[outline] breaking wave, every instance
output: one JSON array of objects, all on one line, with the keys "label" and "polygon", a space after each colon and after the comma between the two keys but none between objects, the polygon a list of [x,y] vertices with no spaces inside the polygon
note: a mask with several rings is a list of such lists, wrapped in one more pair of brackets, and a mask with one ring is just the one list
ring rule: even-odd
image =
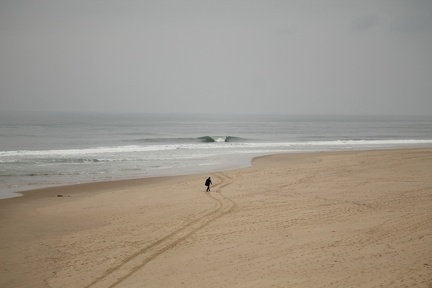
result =
[{"label": "breaking wave", "polygon": [[245,142],[246,140],[246,139],[238,137],[230,136],[203,136],[203,137],[196,138],[202,141],[201,142],[207,143],[218,142]]},{"label": "breaking wave", "polygon": [[195,143],[204,143],[227,142],[247,142],[247,139],[239,137],[231,136],[201,136],[203,137],[175,138],[150,138],[138,139],[134,140],[134,142],[145,143],[155,143],[164,144],[162,143],[171,144]]},{"label": "breaking wave", "polygon": [[[313,150],[320,146],[324,150],[330,150],[344,148],[352,149],[350,148],[385,147],[389,147],[411,145],[432,145],[432,140],[347,140],[325,141],[279,142],[249,142],[243,138],[228,136],[205,136],[196,138],[185,138],[195,140],[191,142],[184,142],[174,141],[170,143],[165,140],[163,144],[153,143],[149,145],[132,145],[108,147],[101,147],[77,149],[43,150],[36,151],[32,150],[4,151],[0,151],[0,163],[13,162],[18,157],[30,157],[34,160],[48,158],[52,161],[73,163],[88,163],[107,162],[112,161],[110,157],[106,157],[101,155],[115,155],[129,153],[152,152],[157,152],[183,149],[194,151],[198,149],[210,150],[213,149],[246,149],[262,149],[262,150],[278,148],[297,148],[303,150]],[[210,145],[213,143],[229,143],[232,145]],[[114,159],[118,162],[118,156]],[[131,161],[131,158],[126,159]]]}]

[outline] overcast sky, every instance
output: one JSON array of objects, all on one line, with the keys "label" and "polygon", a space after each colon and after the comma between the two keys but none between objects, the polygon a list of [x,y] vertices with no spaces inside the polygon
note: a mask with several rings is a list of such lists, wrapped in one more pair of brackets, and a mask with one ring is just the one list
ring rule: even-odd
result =
[{"label": "overcast sky", "polygon": [[168,113],[241,113],[330,114],[432,114],[432,0],[349,1],[345,0],[261,0],[167,1],[97,0],[0,0],[0,110],[135,112]]}]

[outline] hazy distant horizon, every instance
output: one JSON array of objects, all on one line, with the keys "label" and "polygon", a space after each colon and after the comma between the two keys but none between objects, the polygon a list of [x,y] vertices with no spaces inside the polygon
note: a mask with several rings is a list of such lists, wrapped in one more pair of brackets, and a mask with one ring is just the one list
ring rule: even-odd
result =
[{"label": "hazy distant horizon", "polygon": [[55,110],[57,111],[21,110],[2,110],[0,107],[0,112],[7,114],[32,114],[36,116],[44,114],[50,114],[55,115],[59,114],[66,115],[93,115],[95,116],[100,115],[107,116],[112,115],[125,116],[129,115],[134,116],[206,116],[210,117],[215,116],[215,117],[226,116],[233,117],[238,116],[243,117],[252,116],[250,117],[270,116],[293,117],[299,117],[304,118],[309,117],[345,117],[349,116],[356,117],[378,117],[389,118],[394,117],[400,119],[405,117],[432,118],[432,115],[427,113],[423,114],[415,113],[411,114],[405,113],[394,113],[390,114],[382,113],[311,113],[263,113],[257,112],[253,113],[249,112],[225,113],[219,113],[211,112],[207,113],[197,112],[150,112],[110,111],[63,111]]},{"label": "hazy distant horizon", "polygon": [[357,115],[429,115],[432,110],[432,0],[399,0],[365,1],[336,0],[322,1],[304,0],[174,1],[86,1],[44,0],[0,1],[0,111],[45,111],[98,113],[217,114]]}]

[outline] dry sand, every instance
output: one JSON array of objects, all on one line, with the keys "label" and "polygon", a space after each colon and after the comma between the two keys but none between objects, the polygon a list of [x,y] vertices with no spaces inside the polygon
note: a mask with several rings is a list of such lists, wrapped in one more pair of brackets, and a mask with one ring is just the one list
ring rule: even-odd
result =
[{"label": "dry sand", "polygon": [[408,149],[401,150],[341,152],[278,155],[256,158],[251,168],[210,174],[214,184],[210,193],[205,192],[204,181],[209,174],[99,183],[52,188],[29,192],[24,197],[0,200],[1,237],[0,287],[84,287],[352,287],[432,287],[432,149]]}]

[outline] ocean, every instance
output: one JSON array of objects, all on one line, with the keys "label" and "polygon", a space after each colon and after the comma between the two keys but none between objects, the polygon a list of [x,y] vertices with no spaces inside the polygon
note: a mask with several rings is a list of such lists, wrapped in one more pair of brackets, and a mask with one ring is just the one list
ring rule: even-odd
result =
[{"label": "ocean", "polygon": [[432,147],[432,117],[396,116],[318,116],[268,115],[163,115],[72,113],[21,113],[1,112],[0,117],[0,198],[19,196],[16,192],[38,188],[58,185],[159,176],[191,174],[198,172],[208,172],[249,166],[252,158],[256,156],[278,153],[286,153],[420,147]]}]

